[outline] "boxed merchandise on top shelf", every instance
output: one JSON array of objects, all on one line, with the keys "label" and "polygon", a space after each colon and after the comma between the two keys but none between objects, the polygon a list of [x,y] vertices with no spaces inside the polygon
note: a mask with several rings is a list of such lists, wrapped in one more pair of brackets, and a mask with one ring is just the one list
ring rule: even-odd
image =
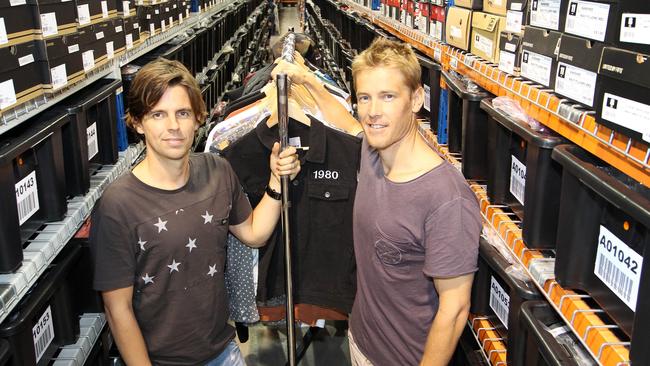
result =
[{"label": "boxed merchandise on top shelf", "polygon": [[483,0],[455,0],[453,5],[457,6],[475,10],[479,10],[482,9],[483,4]]},{"label": "boxed merchandise on top shelf", "polygon": [[466,51],[469,51],[470,30],[471,31],[470,27],[472,23],[472,11],[464,8],[454,6],[449,8],[446,18],[445,37],[445,41],[450,45]]},{"label": "boxed merchandise on top shelf", "polygon": [[561,13],[568,5],[569,0],[530,0],[530,20],[529,24],[535,27],[562,32],[564,24],[561,20]]},{"label": "boxed merchandise on top shelf", "polygon": [[77,13],[75,7],[74,2],[63,2],[56,0],[38,0],[38,13],[33,15],[40,21],[40,38],[45,39],[62,36],[76,32],[78,23],[76,17]]},{"label": "boxed merchandise on top shelf", "polygon": [[83,33],[77,32],[69,35],[54,38],[44,41],[44,61],[41,73],[43,80],[44,92],[50,94],[67,85],[75,83],[84,79],[85,77],[83,66],[82,53],[80,52],[83,39]]},{"label": "boxed merchandise on top shelf", "polygon": [[499,59],[498,66],[499,70],[515,76],[519,76],[521,69],[521,44],[522,38],[520,35],[504,32],[500,34],[499,47]]},{"label": "boxed merchandise on top shelf", "polygon": [[136,15],[136,4],[135,0],[116,0],[117,10],[118,17],[119,16],[125,18],[131,17]]},{"label": "boxed merchandise on top shelf", "polygon": [[80,28],[105,21],[117,17],[118,13],[117,8],[117,0],[103,0],[99,1],[95,0],[75,0],[77,7],[77,15],[78,25]]},{"label": "boxed merchandise on top shelf", "polygon": [[481,12],[474,12],[472,18],[472,26],[470,52],[488,61],[495,63],[499,63],[499,46],[500,36],[505,27],[506,18],[504,17]]},{"label": "boxed merchandise on top shelf", "polygon": [[42,48],[37,40],[15,45],[10,47],[0,48],[0,59],[4,61],[0,65],[0,111],[28,101],[41,96],[43,94],[42,79],[40,74],[42,65]]},{"label": "boxed merchandise on top shelf", "polygon": [[17,4],[9,0],[0,1],[0,48],[6,47],[31,41],[40,33],[40,22],[37,18],[38,12],[38,6],[36,0],[27,0],[21,3]]},{"label": "boxed merchandise on top shelf", "polygon": [[533,27],[526,27],[522,42],[521,76],[538,83],[547,88],[551,87],[555,84],[555,80],[557,68],[557,47],[561,37],[561,33]]},{"label": "boxed merchandise on top shelf", "polygon": [[142,41],[140,37],[140,31],[139,20],[137,16],[133,16],[131,17],[123,19],[123,30],[125,34],[125,47],[127,51],[133,48],[138,46]]}]

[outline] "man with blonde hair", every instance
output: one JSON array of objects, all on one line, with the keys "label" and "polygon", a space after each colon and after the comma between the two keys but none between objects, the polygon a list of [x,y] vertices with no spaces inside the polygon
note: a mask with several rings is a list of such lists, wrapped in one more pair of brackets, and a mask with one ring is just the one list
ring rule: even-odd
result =
[{"label": "man with blonde hair", "polygon": [[416,114],[423,104],[424,94],[420,79],[420,66],[409,45],[384,39],[378,39],[354,59],[352,70],[358,105],[359,122],[349,115],[305,69],[282,62],[274,72],[288,72],[292,82],[302,84],[312,93],[327,121],[363,139],[358,187],[355,199],[353,228],[357,275],[357,292],[350,320],[349,342],[352,364],[384,366],[403,365],[447,365],[467,320],[473,274],[477,269],[478,245],[481,223],[477,200],[461,174],[434,151],[419,131]]},{"label": "man with blonde hair", "polygon": [[234,329],[226,323],[228,319],[224,274],[227,232],[231,232],[243,242],[254,247],[262,246],[273,231],[280,215],[281,203],[278,197],[281,175],[295,176],[300,169],[295,149],[291,147],[280,153],[278,143],[274,145],[270,158],[271,171],[266,194],[253,211],[228,161],[212,154],[194,154],[190,152],[195,133],[206,117],[206,109],[196,80],[180,62],[158,59],[141,68],[133,82],[129,96],[128,125],[144,137],[147,149],[145,159],[109,186],[93,211],[90,240],[95,264],[94,288],[102,292],[107,320],[123,360],[129,365],[186,365],[243,366],[244,361],[234,340]]}]

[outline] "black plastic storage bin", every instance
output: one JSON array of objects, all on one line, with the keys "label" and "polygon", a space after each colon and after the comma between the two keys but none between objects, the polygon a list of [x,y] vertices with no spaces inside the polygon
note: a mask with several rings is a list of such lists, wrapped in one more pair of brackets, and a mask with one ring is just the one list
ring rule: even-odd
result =
[{"label": "black plastic storage bin", "polygon": [[468,324],[466,325],[460,338],[459,339],[456,349],[448,366],[488,366],[476,341]]},{"label": "black plastic storage bin", "polygon": [[[21,264],[23,258],[22,251],[23,237],[32,235],[45,221],[57,221],[63,218],[67,210],[62,130],[63,125],[69,122],[68,115],[61,113],[47,112],[0,136],[0,219],[0,273],[14,272]],[[31,233],[24,234],[31,229]],[[21,226],[23,231],[21,236]]]},{"label": "black plastic storage bin", "polygon": [[442,74],[448,89],[447,130],[448,136],[448,150],[452,153],[462,153],[462,172],[466,179],[485,180],[487,176],[487,114],[479,108],[481,100],[491,96],[488,92],[477,86],[477,92],[469,90],[463,80],[444,70]]},{"label": "black plastic storage bin", "polygon": [[[650,314],[647,310],[650,306],[650,270],[648,265],[643,265],[643,258],[650,256],[650,190],[577,146],[561,145],[554,149],[551,157],[563,166],[562,187],[557,242],[555,273],[557,280],[563,287],[587,291],[632,340],[630,357],[634,365],[650,365],[650,348],[646,345],[650,335]],[[613,276],[618,279],[614,288],[619,290],[612,290],[594,273],[597,273],[610,283]],[[634,301],[634,289],[638,289],[637,300]],[[621,293],[624,302],[616,292]]]},{"label": "black plastic storage bin", "polygon": [[[428,94],[428,102],[425,98],[425,103],[420,111],[429,120],[431,129],[435,134],[437,131],[437,125],[439,108],[440,92],[440,84],[441,66],[429,58],[420,54],[416,54],[420,64],[422,83],[425,89],[425,97],[426,99]],[[425,105],[429,105],[429,110],[426,109]]]},{"label": "black plastic storage bin", "polygon": [[[79,177],[75,176],[73,179],[74,195],[87,193],[89,186],[89,163],[106,164],[114,164],[118,157],[117,134],[117,117],[116,92],[122,85],[120,80],[106,79],[100,79],[61,103],[68,112],[72,120],[76,122],[85,133],[82,138],[81,150],[77,152],[81,157],[83,167],[86,174]],[[66,176],[66,182],[70,176]]]},{"label": "black plastic storage bin", "polygon": [[67,277],[66,282],[69,287],[71,295],[74,300],[73,305],[73,309],[76,315],[80,316],[86,313],[99,313],[104,312],[103,303],[101,294],[93,289],[92,280],[93,282],[93,269],[90,245],[87,239],[73,239],[69,242],[79,247],[79,253],[78,257],[72,264]]},{"label": "black plastic storage bin", "polygon": [[[478,271],[475,275],[472,290],[471,305],[470,312],[477,315],[491,316],[497,315],[493,323],[504,340],[509,345],[511,339],[515,340],[520,337],[518,319],[520,307],[525,301],[541,299],[541,295],[532,282],[525,282],[507,272],[510,263],[490,244],[482,237],[479,244],[479,256]],[[508,364],[511,364],[510,355],[508,353]]]},{"label": "black plastic storage bin", "polygon": [[11,352],[10,349],[9,344],[6,340],[0,339],[0,366],[2,366],[6,365],[8,361],[11,356]]},{"label": "black plastic storage bin", "polygon": [[[554,309],[545,301],[526,301],[521,307],[519,318],[519,337],[508,345],[508,356],[513,355],[508,361],[508,366],[577,366],[585,364],[568,351],[575,346],[581,347],[578,339],[569,330],[567,334],[575,344],[566,345],[559,342],[557,337],[549,331],[558,327],[565,327],[566,323],[559,317]],[[586,357],[591,357],[585,350],[581,350]]]},{"label": "black plastic storage bin", "polygon": [[112,365],[109,359],[109,351],[112,343],[110,331],[108,325],[105,325],[102,331],[98,337],[95,343],[88,356],[84,366],[107,366]]},{"label": "black plastic storage bin", "polygon": [[523,240],[528,248],[547,248],[554,249],[557,229],[557,216],[559,212],[562,169],[560,165],[551,158],[552,148],[567,141],[551,131],[535,131],[525,122],[516,120],[502,111],[495,109],[491,99],[484,99],[479,106],[488,113],[487,148],[487,191],[491,204],[509,205],[519,218],[523,220]]},{"label": "black plastic storage bin", "polygon": [[[0,339],[6,340],[9,344],[11,355],[7,364],[14,366],[46,365],[59,347],[74,342],[78,336],[74,334],[73,325],[69,323],[72,317],[70,309],[63,298],[65,294],[60,291],[63,282],[71,263],[79,253],[73,245],[65,251],[65,260],[61,259],[60,265],[54,266],[47,270],[37,281],[0,326]],[[75,317],[77,328],[79,320]]]}]

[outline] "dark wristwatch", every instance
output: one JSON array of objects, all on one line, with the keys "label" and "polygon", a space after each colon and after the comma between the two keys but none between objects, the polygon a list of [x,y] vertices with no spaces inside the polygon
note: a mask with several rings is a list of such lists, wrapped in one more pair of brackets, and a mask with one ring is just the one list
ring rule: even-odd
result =
[{"label": "dark wristwatch", "polygon": [[282,196],[282,194],[281,193],[274,190],[268,185],[267,185],[265,189],[266,194],[270,197],[275,200],[281,200]]}]

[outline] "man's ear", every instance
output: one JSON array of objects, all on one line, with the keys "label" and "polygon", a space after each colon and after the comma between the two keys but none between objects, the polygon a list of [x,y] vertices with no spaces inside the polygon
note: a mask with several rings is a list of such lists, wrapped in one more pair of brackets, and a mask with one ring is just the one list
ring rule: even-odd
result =
[{"label": "man's ear", "polygon": [[425,96],[424,90],[422,86],[420,86],[414,91],[413,91],[411,100],[412,104],[412,111],[413,113],[417,113],[422,107],[424,103],[424,94]]},{"label": "man's ear", "polygon": [[133,122],[133,127],[138,134],[143,135],[144,135],[144,131],[142,126],[142,122],[141,120],[137,120]]}]

